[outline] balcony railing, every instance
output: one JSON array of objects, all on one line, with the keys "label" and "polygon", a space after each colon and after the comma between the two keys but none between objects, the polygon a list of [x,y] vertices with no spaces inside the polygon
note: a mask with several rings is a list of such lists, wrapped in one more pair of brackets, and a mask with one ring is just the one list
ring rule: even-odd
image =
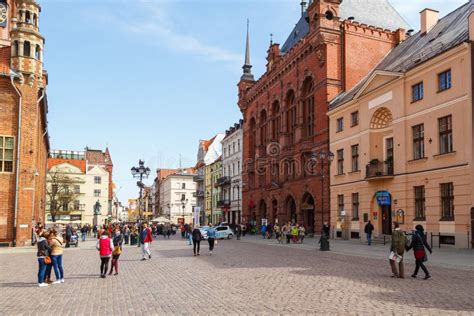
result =
[{"label": "balcony railing", "polygon": [[193,197],[202,198],[205,196],[204,191],[203,191],[197,190],[199,191],[193,192]]},{"label": "balcony railing", "polygon": [[393,162],[387,162],[373,161],[366,166],[366,179],[375,179],[387,177],[393,177],[394,173]]},{"label": "balcony railing", "polygon": [[217,203],[217,207],[221,208],[230,207],[231,203],[231,201],[226,199],[227,200],[218,200]]},{"label": "balcony railing", "polygon": [[202,175],[197,175],[193,177],[193,181],[196,182],[203,182],[204,180],[204,176]]},{"label": "balcony railing", "polygon": [[231,182],[231,178],[228,176],[223,176],[225,177],[218,178],[217,183],[218,186],[229,185]]}]

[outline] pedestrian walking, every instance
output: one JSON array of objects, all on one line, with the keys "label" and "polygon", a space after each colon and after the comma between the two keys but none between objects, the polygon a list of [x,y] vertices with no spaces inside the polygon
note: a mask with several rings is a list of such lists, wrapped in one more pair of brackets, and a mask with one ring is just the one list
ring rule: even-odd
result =
[{"label": "pedestrian walking", "polygon": [[81,237],[83,242],[87,241],[86,240],[87,231],[87,227],[85,226],[84,226],[80,229],[81,233]]},{"label": "pedestrian walking", "polygon": [[275,236],[279,244],[280,242],[281,244],[281,230],[278,224],[276,223],[273,228],[275,233]]},{"label": "pedestrian walking", "polygon": [[428,244],[426,240],[426,236],[424,233],[424,229],[422,225],[417,225],[413,234],[412,240],[410,245],[408,246],[407,251],[413,249],[416,262],[416,267],[412,277],[416,278],[420,268],[424,271],[425,275],[424,279],[427,280],[431,278],[431,276],[428,270],[424,264],[424,262],[427,262],[428,258],[426,252],[427,248],[431,255],[432,249]]},{"label": "pedestrian walking", "polygon": [[69,223],[66,227],[66,248],[69,248],[70,246],[71,236],[72,238],[73,232],[72,227]]},{"label": "pedestrian walking", "polygon": [[209,224],[209,228],[207,231],[208,240],[209,248],[209,254],[212,255],[215,243],[216,235],[217,234],[215,229],[212,224]]},{"label": "pedestrian walking", "polygon": [[298,236],[299,240],[299,243],[303,244],[305,237],[305,228],[302,224],[299,228]]},{"label": "pedestrian walking", "polygon": [[262,225],[261,227],[261,231],[263,239],[267,238],[266,237],[267,227],[266,225]]},{"label": "pedestrian walking", "polygon": [[240,240],[242,233],[242,228],[240,224],[237,224],[235,227],[235,231],[237,239],[238,240]]},{"label": "pedestrian walking", "polygon": [[151,229],[149,228],[147,223],[144,223],[142,232],[140,234],[140,240],[142,248],[142,261],[145,261],[148,255],[148,259],[151,259],[151,252],[149,248],[150,243],[152,242],[153,238],[152,239]]},{"label": "pedestrian walking", "polygon": [[403,258],[406,246],[406,241],[407,241],[405,232],[400,229],[398,222],[394,222],[394,230],[392,235],[392,239],[390,251],[390,259],[389,259],[391,267],[393,273],[392,278],[404,278],[404,265]]},{"label": "pedestrian walking", "polygon": [[296,225],[291,228],[291,236],[293,243],[298,243],[299,226],[297,223]]},{"label": "pedestrian walking", "polygon": [[51,257],[53,268],[55,273],[56,279],[52,284],[57,284],[64,283],[64,271],[62,263],[63,251],[63,237],[59,236],[56,230],[52,229],[49,236],[49,242],[51,249]]},{"label": "pedestrian walking", "polygon": [[129,227],[128,226],[127,224],[124,228],[124,234],[125,244],[127,245],[129,244],[130,236],[131,232]]},{"label": "pedestrian walking", "polygon": [[187,233],[186,231],[188,241],[188,245],[192,245],[192,235],[193,227],[190,223],[188,226],[187,224]]},{"label": "pedestrian walking", "polygon": [[37,249],[38,271],[38,283],[39,287],[45,287],[49,285],[48,283],[45,283],[45,276],[47,265],[51,261],[50,257],[51,248],[48,242],[48,233],[41,230],[38,233]]},{"label": "pedestrian walking", "polygon": [[114,246],[112,254],[112,260],[109,275],[112,275],[114,269],[115,267],[115,273],[114,275],[118,275],[118,261],[120,256],[122,252],[122,246],[124,238],[123,234],[121,232],[119,227],[117,225],[115,232],[115,234],[113,238],[113,246]]},{"label": "pedestrian walking", "polygon": [[97,238],[97,235],[98,229],[97,225],[94,225],[92,232],[93,230],[93,237],[96,238]]},{"label": "pedestrian walking", "polygon": [[370,220],[369,220],[367,224],[365,225],[364,232],[365,232],[368,244],[368,246],[371,246],[372,238],[372,234],[374,230],[374,226],[372,224]]},{"label": "pedestrian walking", "polygon": [[200,229],[197,227],[195,227],[192,232],[193,246],[194,257],[195,255],[199,256],[200,254],[200,243],[202,239],[202,235]]},{"label": "pedestrian walking", "polygon": [[113,242],[109,235],[107,231],[103,231],[101,235],[99,241],[98,239],[96,247],[99,252],[99,253],[101,260],[100,270],[101,272],[100,277],[102,278],[106,278],[107,268],[108,270],[108,264],[112,255],[113,249]]}]

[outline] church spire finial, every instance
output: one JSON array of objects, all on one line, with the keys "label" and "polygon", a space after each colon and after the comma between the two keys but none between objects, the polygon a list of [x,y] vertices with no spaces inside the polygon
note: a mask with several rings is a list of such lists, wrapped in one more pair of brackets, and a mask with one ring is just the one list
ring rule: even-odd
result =
[{"label": "church spire finial", "polygon": [[247,30],[246,43],[245,62],[243,68],[243,74],[241,78],[241,80],[247,80],[254,81],[254,77],[251,71],[252,66],[250,62],[250,50],[249,31],[249,21],[247,18]]}]

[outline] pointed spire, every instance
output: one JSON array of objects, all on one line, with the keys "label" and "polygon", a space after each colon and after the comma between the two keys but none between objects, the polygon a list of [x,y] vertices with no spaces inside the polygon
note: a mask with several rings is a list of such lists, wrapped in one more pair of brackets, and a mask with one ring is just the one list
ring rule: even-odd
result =
[{"label": "pointed spire", "polygon": [[250,62],[250,50],[249,31],[249,21],[247,18],[247,31],[246,44],[245,63],[243,67],[243,74],[241,78],[241,80],[245,80],[254,81],[254,77],[251,71],[252,66]]}]

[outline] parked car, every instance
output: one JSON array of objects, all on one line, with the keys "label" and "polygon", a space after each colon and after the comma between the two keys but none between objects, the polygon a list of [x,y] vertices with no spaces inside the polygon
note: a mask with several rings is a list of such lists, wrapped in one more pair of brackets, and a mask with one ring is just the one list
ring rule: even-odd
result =
[{"label": "parked car", "polygon": [[221,225],[216,227],[217,239],[232,239],[234,235],[234,233],[230,227],[230,226],[225,225]]}]

